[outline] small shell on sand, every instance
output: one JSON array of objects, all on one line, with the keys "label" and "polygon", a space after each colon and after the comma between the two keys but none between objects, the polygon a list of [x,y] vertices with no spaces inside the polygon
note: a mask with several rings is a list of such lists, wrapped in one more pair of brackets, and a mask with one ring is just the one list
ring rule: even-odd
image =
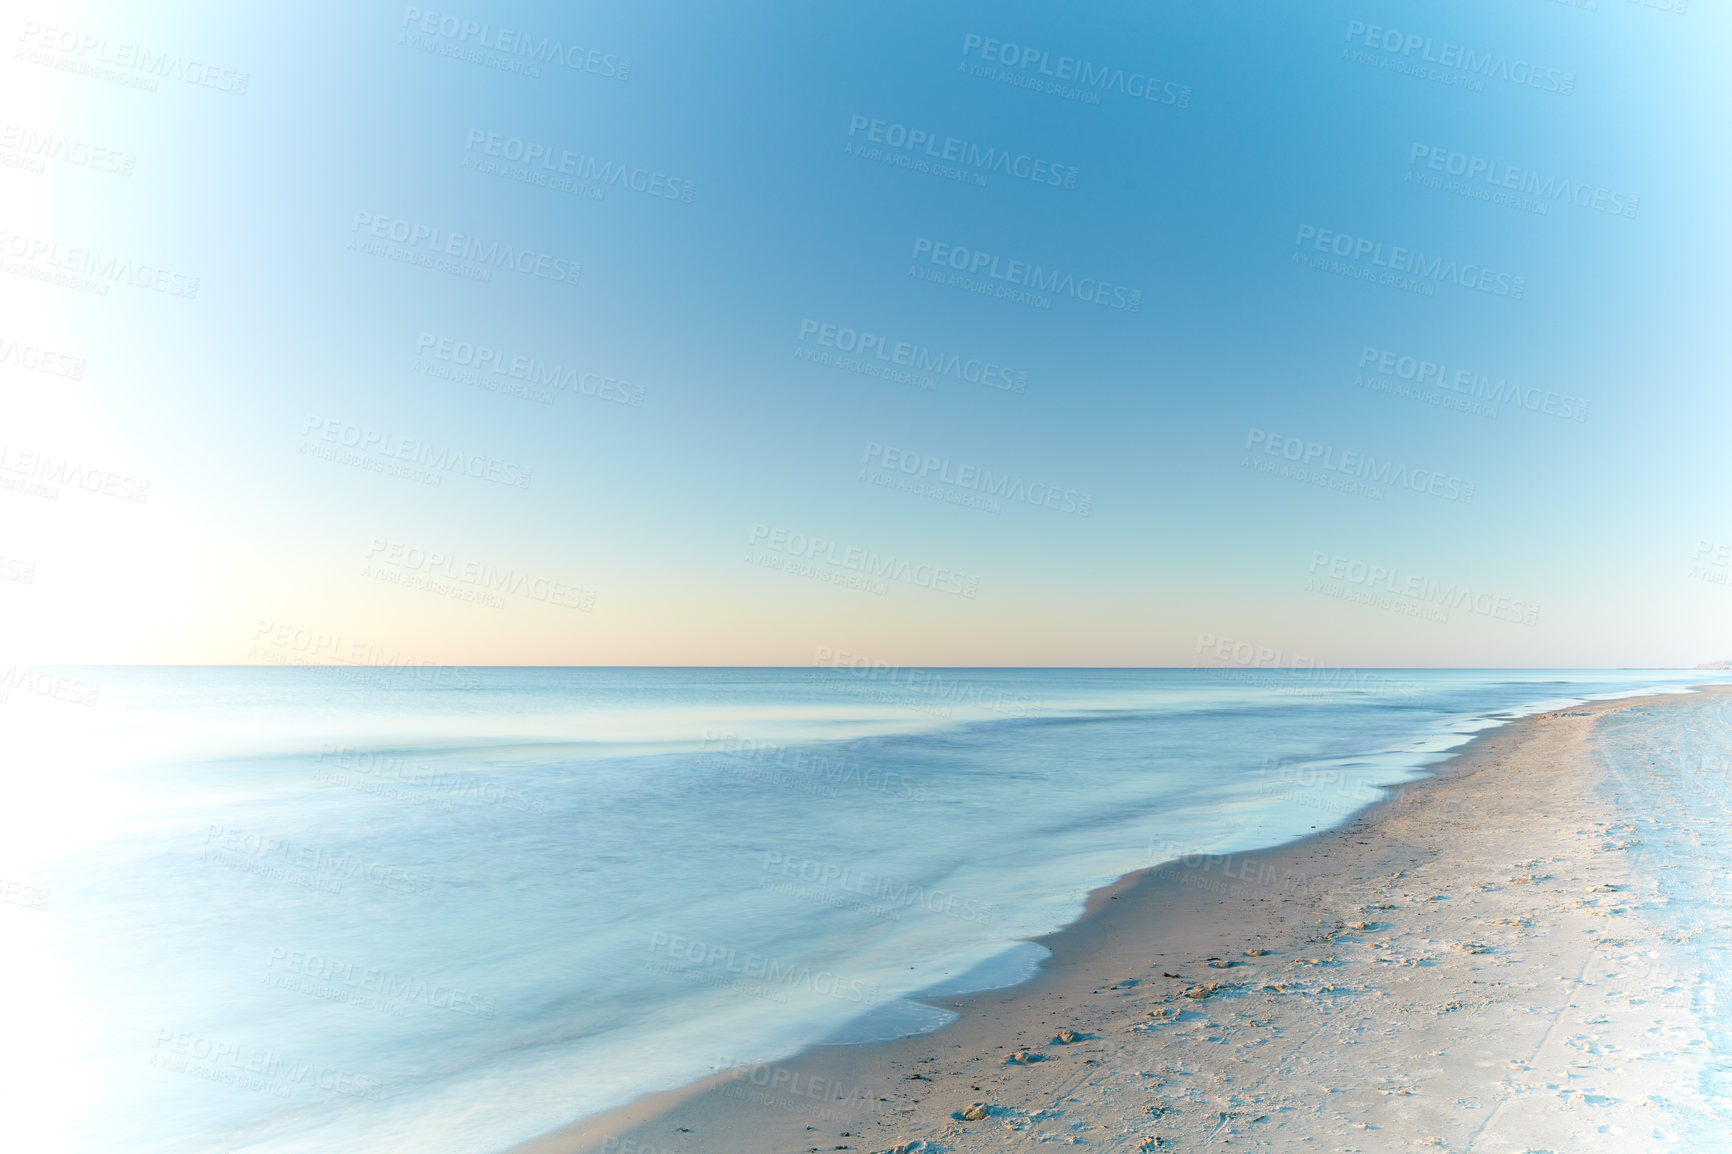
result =
[{"label": "small shell on sand", "polygon": [[1082,1039],[1082,1035],[1069,1028],[1065,1028],[1058,1033],[1055,1039],[1055,1044],[1072,1044]]},{"label": "small shell on sand", "polygon": [[968,1121],[978,1121],[986,1119],[990,1114],[990,1106],[984,1102],[975,1102],[959,1113],[960,1119]]},{"label": "small shell on sand", "polygon": [[1041,1054],[1025,1049],[1019,1049],[1006,1060],[1007,1064],[1028,1064],[1044,1060]]}]

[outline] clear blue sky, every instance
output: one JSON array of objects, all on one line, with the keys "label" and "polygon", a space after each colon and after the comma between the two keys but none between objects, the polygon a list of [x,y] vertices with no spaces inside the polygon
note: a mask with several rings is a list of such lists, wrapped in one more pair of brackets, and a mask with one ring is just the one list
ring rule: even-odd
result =
[{"label": "clear blue sky", "polygon": [[1717,7],[1510,0],[1433,9],[1377,2],[1264,5],[562,5],[58,6],[7,24],[0,328],[2,662],[240,662],[312,659],[579,664],[805,664],[840,651],[892,664],[1189,664],[1204,659],[1399,665],[1680,665],[1732,654],[1732,518],[1727,479],[1727,15]]}]

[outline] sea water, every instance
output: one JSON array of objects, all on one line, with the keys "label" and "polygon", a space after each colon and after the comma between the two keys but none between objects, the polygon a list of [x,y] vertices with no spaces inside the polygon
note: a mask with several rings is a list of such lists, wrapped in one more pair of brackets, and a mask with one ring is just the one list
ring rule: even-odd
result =
[{"label": "sea water", "polygon": [[8,1001],[0,1083],[5,1136],[29,1151],[481,1154],[736,1063],[782,1058],[809,1044],[861,1041],[941,1027],[948,1014],[921,996],[1011,984],[1032,974],[1044,952],[1028,941],[1073,920],[1091,889],[1163,860],[1265,847],[1336,823],[1486,728],[1529,712],[1642,691],[1679,691],[1726,674],[1645,671],[568,669],[316,667],[39,670],[12,685],[0,710],[0,987]]}]

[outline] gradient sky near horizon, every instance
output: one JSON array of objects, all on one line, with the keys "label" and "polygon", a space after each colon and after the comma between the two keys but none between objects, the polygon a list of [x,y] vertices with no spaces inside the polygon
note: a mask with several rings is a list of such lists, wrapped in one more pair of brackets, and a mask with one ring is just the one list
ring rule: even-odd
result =
[{"label": "gradient sky near horizon", "polygon": [[[1273,5],[397,5],[41,4],[9,17],[0,76],[0,663],[429,661],[483,664],[806,664],[829,652],[898,665],[1685,665],[1732,656],[1732,389],[1728,389],[1728,14],[1683,0],[1509,0],[1442,7],[1327,0]],[[996,366],[996,385],[931,371],[913,383],[835,363],[832,330]],[[480,346],[559,370],[567,386],[516,395],[455,361]],[[974,292],[953,266],[961,249],[989,291],[1017,261],[1059,276],[1031,302]],[[912,132],[958,141],[949,168],[901,145]],[[569,161],[569,175],[512,159],[513,140]],[[1407,484],[1348,475],[1369,457]],[[1443,387],[1484,377],[1499,400]],[[426,268],[455,233],[467,253]]]}]

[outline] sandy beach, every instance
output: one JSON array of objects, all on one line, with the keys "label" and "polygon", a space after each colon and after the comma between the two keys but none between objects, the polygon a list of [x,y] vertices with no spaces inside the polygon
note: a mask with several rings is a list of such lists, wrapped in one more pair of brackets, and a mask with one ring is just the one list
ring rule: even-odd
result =
[{"label": "sandy beach", "polygon": [[1499,1152],[1732,1149],[1732,1130],[1705,1147],[1682,1136],[1705,1117],[1694,1097],[1695,1073],[1712,1049],[1693,1004],[1705,978],[1693,957],[1644,910],[1660,900],[1630,851],[1641,844],[1642,807],[1624,802],[1593,737],[1598,718],[1613,711],[1700,711],[1725,705],[1732,689],[1712,686],[1701,693],[1615,700],[1527,718],[1481,735],[1424,781],[1399,789],[1343,826],[1270,851],[1169,863],[1095,892],[1079,921],[1042,941],[1054,954],[1036,979],[1015,988],[941,1000],[962,1017],[937,1033],[877,1045],[818,1047],[778,1065],[744,1068],[579,1123],[520,1147],[517,1154],[869,1151],[1013,1151],[1048,1142],[1114,1152],[1205,1148],[1340,1151],[1437,1150]]}]

